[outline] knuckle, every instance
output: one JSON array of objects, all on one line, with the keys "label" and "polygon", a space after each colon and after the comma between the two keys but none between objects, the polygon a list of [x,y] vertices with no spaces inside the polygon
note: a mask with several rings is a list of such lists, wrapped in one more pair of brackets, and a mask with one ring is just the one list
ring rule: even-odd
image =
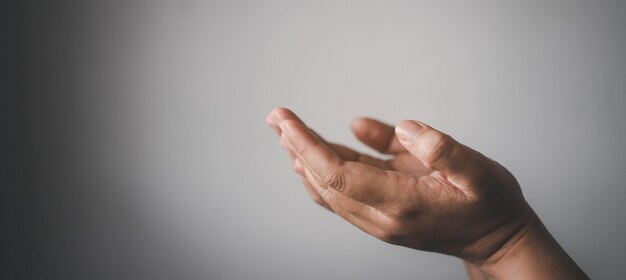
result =
[{"label": "knuckle", "polygon": [[341,171],[335,171],[324,178],[321,185],[325,188],[330,188],[334,189],[339,192],[345,192],[347,187],[345,176],[345,174]]},{"label": "knuckle", "polygon": [[430,147],[426,152],[426,162],[432,165],[436,164],[449,155],[454,147],[454,140],[448,135],[441,133],[436,133]]}]

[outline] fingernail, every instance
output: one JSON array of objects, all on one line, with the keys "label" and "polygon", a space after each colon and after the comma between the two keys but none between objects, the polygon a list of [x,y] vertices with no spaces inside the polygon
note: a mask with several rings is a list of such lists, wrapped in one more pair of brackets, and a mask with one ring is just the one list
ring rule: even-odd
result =
[{"label": "fingernail", "polygon": [[398,137],[402,140],[410,140],[414,138],[416,134],[417,134],[422,130],[423,126],[419,123],[415,121],[403,121],[397,125],[395,130]]}]

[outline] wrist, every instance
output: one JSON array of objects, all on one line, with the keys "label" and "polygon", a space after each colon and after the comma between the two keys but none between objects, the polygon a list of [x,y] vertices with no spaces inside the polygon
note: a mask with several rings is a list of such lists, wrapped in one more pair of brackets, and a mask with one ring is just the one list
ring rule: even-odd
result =
[{"label": "wrist", "polygon": [[544,232],[540,229],[543,227],[538,217],[531,209],[530,212],[523,222],[503,241],[501,246],[488,257],[478,264],[481,270],[486,271],[490,271],[494,269],[503,266],[515,257],[516,257],[521,253],[525,253],[529,247],[527,245],[533,245],[533,239],[544,239]]},{"label": "wrist", "polygon": [[548,231],[534,211],[530,210],[529,215],[526,220],[519,228],[500,248],[478,265],[479,269],[484,272],[492,279],[589,279],[584,273],[567,254],[560,246]]},{"label": "wrist", "polygon": [[505,219],[501,220],[495,224],[485,226],[488,230],[482,233],[480,237],[464,248],[458,255],[467,262],[479,267],[483,265],[497,262],[499,257],[520,239],[533,225],[532,221],[536,216],[530,207],[524,202],[524,206],[520,207],[517,211],[513,212]]}]

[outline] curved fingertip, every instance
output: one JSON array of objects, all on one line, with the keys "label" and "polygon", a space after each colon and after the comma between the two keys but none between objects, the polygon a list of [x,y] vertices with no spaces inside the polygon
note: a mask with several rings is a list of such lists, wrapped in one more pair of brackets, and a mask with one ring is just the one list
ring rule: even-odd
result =
[{"label": "curved fingertip", "polygon": [[271,117],[276,124],[278,124],[286,120],[294,120],[303,124],[302,120],[292,111],[290,109],[283,107],[278,107],[273,110],[271,114]]},{"label": "curved fingertip", "polygon": [[399,144],[395,136],[394,127],[383,122],[369,118],[357,118],[353,123],[353,131],[356,137],[362,142],[368,146],[382,153],[393,154],[399,153],[405,150]]},{"label": "curved fingertip", "polygon": [[414,140],[417,135],[426,127],[423,123],[413,120],[403,120],[396,125],[395,129],[395,133],[402,142],[410,141]]},{"label": "curved fingertip", "polygon": [[278,125],[281,130],[282,131],[284,136],[286,136],[287,140],[290,140],[294,135],[294,130],[301,129],[303,128],[302,124],[296,121],[290,119],[286,119],[286,120],[281,121]]},{"label": "curved fingertip", "polygon": [[366,137],[367,135],[368,125],[369,119],[364,117],[359,117],[354,119],[352,123],[351,128],[353,132],[357,138],[362,139]]},{"label": "curved fingertip", "polygon": [[272,118],[272,114],[271,112],[267,115],[266,115],[265,119],[264,119],[267,124],[271,125],[273,122]]},{"label": "curved fingertip", "polygon": [[279,137],[281,135],[281,131],[277,124],[274,121],[272,117],[272,115],[271,113],[266,116],[265,121]]}]

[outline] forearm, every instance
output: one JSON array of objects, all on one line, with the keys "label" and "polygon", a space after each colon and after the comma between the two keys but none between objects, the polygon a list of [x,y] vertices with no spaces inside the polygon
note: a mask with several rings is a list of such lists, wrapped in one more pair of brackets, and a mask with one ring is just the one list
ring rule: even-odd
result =
[{"label": "forearm", "polygon": [[585,274],[560,246],[547,230],[537,216],[533,213],[527,224],[521,229],[499,250],[483,263],[478,266],[479,270],[484,272],[489,279],[589,279]]}]

